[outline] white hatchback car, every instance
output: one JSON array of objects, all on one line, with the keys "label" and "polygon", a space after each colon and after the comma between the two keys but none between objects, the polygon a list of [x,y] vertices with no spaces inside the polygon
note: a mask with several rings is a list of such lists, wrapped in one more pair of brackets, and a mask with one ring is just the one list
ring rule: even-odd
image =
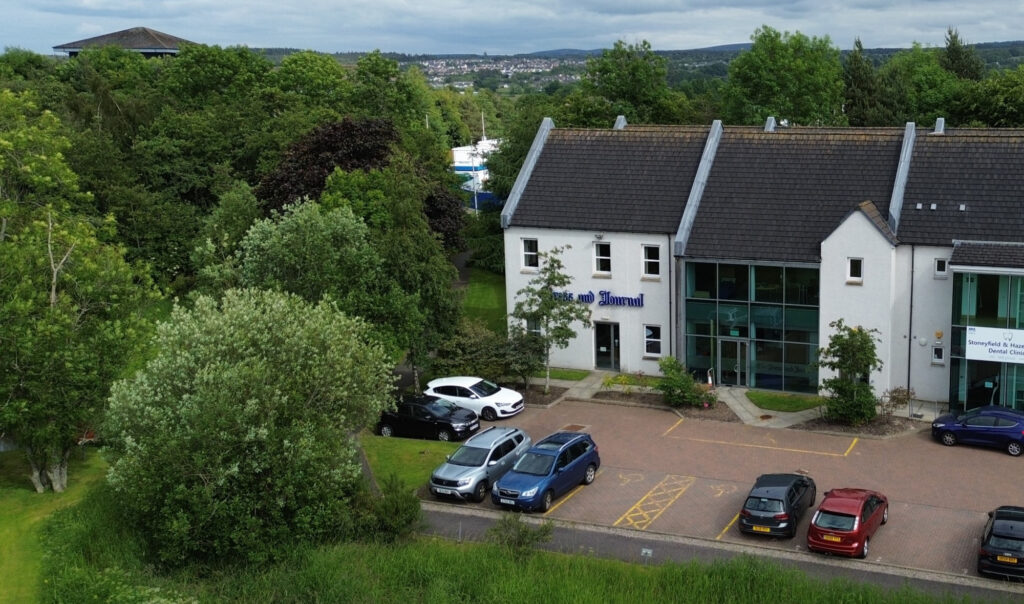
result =
[{"label": "white hatchback car", "polygon": [[429,382],[424,392],[450,401],[457,405],[474,411],[483,419],[488,421],[516,415],[524,409],[523,396],[516,391],[501,387],[487,380],[476,377],[459,376],[435,379]]}]

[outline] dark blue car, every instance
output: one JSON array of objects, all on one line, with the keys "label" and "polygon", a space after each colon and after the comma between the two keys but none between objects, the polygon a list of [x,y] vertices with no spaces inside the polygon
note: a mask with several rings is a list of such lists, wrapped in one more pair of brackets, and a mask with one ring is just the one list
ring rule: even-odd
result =
[{"label": "dark blue car", "polygon": [[589,434],[576,432],[557,432],[538,442],[518,460],[514,467],[493,485],[491,493],[492,501],[498,505],[529,511],[538,510],[544,512],[549,510],[554,499],[564,494],[580,483],[585,484],[592,483],[600,466],[600,459],[597,446]]},{"label": "dark blue car", "polygon": [[932,436],[947,446],[953,446],[959,443],[979,445],[1004,449],[1012,456],[1019,456],[1024,450],[1024,412],[1001,406],[989,405],[971,409],[961,414],[947,414],[936,419],[932,424]]}]

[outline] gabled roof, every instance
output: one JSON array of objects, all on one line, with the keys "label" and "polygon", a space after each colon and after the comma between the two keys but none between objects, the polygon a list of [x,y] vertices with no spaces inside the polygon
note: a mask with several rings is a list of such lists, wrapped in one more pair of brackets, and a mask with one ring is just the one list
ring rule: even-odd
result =
[{"label": "gabled roof", "polygon": [[135,27],[124,30],[68,43],[53,47],[54,51],[71,53],[78,52],[87,47],[96,47],[112,45],[145,53],[173,53],[177,51],[182,43],[191,43],[184,39],[144,27]]},{"label": "gabled roof", "polygon": [[725,127],[685,252],[686,257],[762,261],[816,263],[820,261],[820,244],[863,200],[873,201],[877,212],[886,217],[899,163],[904,129],[900,128],[857,129],[819,128],[786,128],[766,133],[762,128]]},{"label": "gabled roof", "polygon": [[708,126],[627,126],[621,129],[551,129],[511,217],[509,226],[572,229],[601,231],[672,234],[676,232],[703,150],[708,133]]},{"label": "gabled roof", "polygon": [[1024,242],[1024,129],[951,129],[942,134],[923,135],[918,137],[910,165],[898,235],[902,242],[911,244],[949,246],[956,240]]},{"label": "gabled roof", "polygon": [[896,245],[899,241],[897,237],[890,227],[886,219],[881,213],[875,203],[871,201],[864,201],[857,206],[857,211],[863,214],[879,231],[891,244]]}]

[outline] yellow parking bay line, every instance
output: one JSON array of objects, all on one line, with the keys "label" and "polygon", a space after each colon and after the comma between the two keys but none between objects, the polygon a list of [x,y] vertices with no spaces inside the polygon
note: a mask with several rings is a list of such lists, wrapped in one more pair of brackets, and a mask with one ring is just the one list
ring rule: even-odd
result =
[{"label": "yellow parking bay line", "polygon": [[[553,512],[557,509],[563,504],[570,499],[582,489],[586,485],[580,484],[571,491],[564,497],[551,507],[548,511],[544,513],[544,516],[547,516]],[[601,475],[602,470],[599,470],[595,475],[595,479]]]},{"label": "yellow parking bay line", "polygon": [[622,526],[645,530],[655,520],[695,482],[695,477],[668,475],[645,495],[615,522],[613,526]]},{"label": "yellow parking bay line", "polygon": [[716,540],[720,540],[729,530],[735,524],[739,517],[738,512],[729,523],[716,538]]},{"label": "yellow parking bay line", "polygon": [[681,437],[682,440],[691,440],[691,441],[732,446],[767,449],[771,450],[800,453],[839,457],[847,457],[859,440],[859,438],[854,438],[850,445],[844,453],[839,453],[819,451],[807,450],[749,443],[735,442],[687,437]]},{"label": "yellow parking bay line", "polygon": [[671,432],[679,425],[684,421],[684,418],[679,418],[677,422],[671,427],[662,434],[662,436],[666,436]]}]

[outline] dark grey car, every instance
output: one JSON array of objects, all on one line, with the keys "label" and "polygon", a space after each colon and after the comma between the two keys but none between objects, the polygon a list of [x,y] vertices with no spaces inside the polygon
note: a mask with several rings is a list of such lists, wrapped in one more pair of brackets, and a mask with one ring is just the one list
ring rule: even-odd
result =
[{"label": "dark grey car", "polygon": [[813,506],[816,496],[816,485],[811,477],[798,474],[764,474],[757,479],[741,511],[738,525],[741,532],[793,538],[796,534],[797,526],[804,513]]},{"label": "dark grey car", "polygon": [[529,436],[519,428],[492,426],[469,439],[432,473],[430,481],[430,492],[439,497],[453,497],[465,500],[482,501],[493,483],[506,473],[530,447],[532,442]]}]

